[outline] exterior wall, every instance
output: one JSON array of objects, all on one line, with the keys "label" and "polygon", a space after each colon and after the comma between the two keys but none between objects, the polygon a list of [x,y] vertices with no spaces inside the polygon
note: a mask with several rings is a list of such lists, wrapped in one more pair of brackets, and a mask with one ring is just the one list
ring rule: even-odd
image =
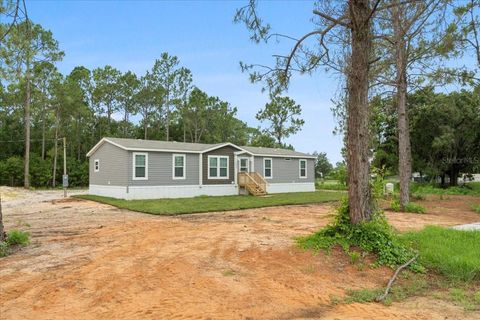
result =
[{"label": "exterior wall", "polygon": [[183,153],[179,152],[174,154],[184,154],[186,163],[185,168],[185,179],[173,179],[173,153],[167,152],[146,152],[148,155],[148,180],[133,180],[133,152],[128,150],[128,158],[124,165],[127,167],[128,177],[128,186],[161,186],[190,185],[199,185],[199,154]]},{"label": "exterior wall", "polygon": [[[203,154],[202,167],[203,165],[203,184],[205,185],[224,184],[222,185],[229,184],[233,184],[235,180],[235,165],[236,167],[235,158],[235,152],[240,151],[235,148],[231,146],[226,146]],[[208,179],[208,155],[214,155],[229,156],[229,179]]]},{"label": "exterior wall", "polygon": [[312,182],[309,182],[305,183],[271,183],[267,185],[267,193],[271,194],[274,193],[280,193],[301,192],[311,192],[315,191],[315,184]]},{"label": "exterior wall", "polygon": [[[299,160],[303,158],[274,157],[254,156],[254,171],[257,172],[263,176],[264,174],[264,166],[263,159],[268,158],[272,159],[272,178],[266,178],[266,180],[269,184],[282,183],[314,183],[315,179],[314,174],[314,159],[307,158],[307,178],[300,178],[299,169]],[[289,159],[291,160],[284,160]]]},{"label": "exterior wall", "polygon": [[154,199],[169,198],[188,198],[205,195],[212,196],[219,196],[238,195],[238,187],[234,185],[213,185],[201,186],[197,185],[171,186],[132,186],[128,187],[116,186],[90,185],[89,188],[89,194],[111,197],[129,200]]},{"label": "exterior wall", "polygon": [[[94,185],[123,186],[127,186],[127,171],[126,164],[128,160],[128,152],[109,143],[104,143],[89,157],[89,184]],[[97,158],[100,162],[99,171],[97,172],[94,171],[94,163]]]}]

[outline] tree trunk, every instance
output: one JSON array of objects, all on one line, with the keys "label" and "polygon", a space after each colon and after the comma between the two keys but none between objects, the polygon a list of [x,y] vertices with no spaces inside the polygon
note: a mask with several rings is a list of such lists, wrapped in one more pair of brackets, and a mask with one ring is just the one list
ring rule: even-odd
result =
[{"label": "tree trunk", "polygon": [[458,185],[458,181],[459,171],[456,169],[452,169],[449,175],[450,179],[450,185],[451,187],[456,186]]},{"label": "tree trunk", "polygon": [[441,178],[441,186],[442,188],[446,187],[445,178],[445,173],[442,173]]},{"label": "tree trunk", "polygon": [[371,25],[368,20],[372,9],[369,5],[369,0],[349,0],[349,11],[352,16],[351,39],[351,54],[347,78],[348,96],[347,109],[348,113],[347,126],[347,148],[348,180],[349,210],[351,224],[357,224],[365,220],[369,220],[372,212],[372,202],[369,181],[370,168],[369,159],[369,106],[368,102],[369,80],[369,68],[371,48]]},{"label": "tree trunk", "polygon": [[27,67],[26,72],[26,95],[24,112],[25,142],[24,168],[24,188],[30,188],[30,176],[29,172],[30,158],[30,102],[30,62],[28,57],[26,62]]},{"label": "tree trunk", "polygon": [[401,23],[404,17],[398,0],[396,2],[397,6],[392,9],[393,13],[393,25],[395,37],[396,79],[396,96],[398,123],[398,144],[399,166],[400,194],[400,206],[403,211],[405,207],[409,202],[409,186],[411,175],[411,159],[409,126],[407,106],[407,78],[406,74],[407,70],[407,59],[406,52],[407,44]]},{"label": "tree trunk", "polygon": [[55,188],[56,186],[56,177],[57,167],[58,147],[58,127],[59,123],[58,116],[58,111],[57,109],[56,118],[55,136],[54,145],[54,161],[53,165],[52,182],[52,187]]},{"label": "tree trunk", "polygon": [[147,135],[148,126],[147,123],[147,116],[145,113],[145,116],[143,118],[143,138],[146,140],[148,140]]},{"label": "tree trunk", "polygon": [[169,93],[167,94],[166,107],[166,141],[169,141],[169,133],[170,115],[169,98]]},{"label": "tree trunk", "polygon": [[0,242],[2,242],[6,240],[6,235],[4,229],[3,219],[2,208],[2,204],[1,193],[0,195]]},{"label": "tree trunk", "polygon": [[127,111],[125,111],[124,116],[124,138],[128,138],[127,135],[127,126],[129,115]]},{"label": "tree trunk", "polygon": [[41,119],[42,119],[42,141],[41,158],[43,160],[45,160],[45,147],[46,149],[45,142],[46,135],[45,132],[45,117],[46,109],[45,104],[43,107]]}]

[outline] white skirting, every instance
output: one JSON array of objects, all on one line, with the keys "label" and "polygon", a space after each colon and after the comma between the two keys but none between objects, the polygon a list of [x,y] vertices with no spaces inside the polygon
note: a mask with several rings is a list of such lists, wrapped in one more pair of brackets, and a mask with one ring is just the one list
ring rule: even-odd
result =
[{"label": "white skirting", "polygon": [[267,185],[267,193],[280,193],[301,192],[311,192],[315,191],[315,186],[314,182],[310,182],[306,183],[271,183]]},{"label": "white skirting", "polygon": [[187,198],[205,195],[208,196],[215,196],[238,195],[238,186],[234,185],[191,185],[169,186],[129,186],[127,191],[127,187],[117,186],[112,186],[90,185],[89,190],[89,194],[130,200],[141,199],[179,198]]}]

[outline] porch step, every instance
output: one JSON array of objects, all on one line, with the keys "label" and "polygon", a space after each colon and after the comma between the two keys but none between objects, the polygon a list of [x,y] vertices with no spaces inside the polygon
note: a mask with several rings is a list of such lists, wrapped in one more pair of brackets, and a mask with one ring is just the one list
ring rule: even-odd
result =
[{"label": "porch step", "polygon": [[262,196],[266,195],[266,190],[262,189],[259,185],[253,184],[247,184],[246,187],[247,191],[251,194],[255,196]]}]

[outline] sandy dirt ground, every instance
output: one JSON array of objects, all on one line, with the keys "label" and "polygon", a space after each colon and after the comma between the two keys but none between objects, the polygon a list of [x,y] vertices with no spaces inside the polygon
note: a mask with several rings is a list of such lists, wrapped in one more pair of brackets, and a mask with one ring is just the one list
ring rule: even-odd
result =
[{"label": "sandy dirt ground", "polygon": [[[127,211],[88,201],[60,198],[61,192],[26,192],[3,189],[17,195],[4,196],[4,215],[7,229],[18,228],[31,232],[33,244],[10,256],[0,259],[0,319],[252,319],[480,319],[480,314],[469,312],[446,302],[427,297],[411,299],[388,306],[377,304],[332,304],[332,297],[343,297],[347,289],[373,288],[385,285],[393,271],[387,268],[359,270],[348,262],[343,253],[335,251],[331,254],[303,252],[295,247],[292,237],[308,234],[327,224],[332,216],[332,208],[328,205],[294,206],[168,217],[155,216]],[[479,216],[470,210],[469,203],[480,203],[480,198],[450,197],[446,200],[430,198],[423,202],[431,214],[421,215],[386,213],[392,224],[401,230],[417,229],[427,224],[454,225],[480,221]]]}]

